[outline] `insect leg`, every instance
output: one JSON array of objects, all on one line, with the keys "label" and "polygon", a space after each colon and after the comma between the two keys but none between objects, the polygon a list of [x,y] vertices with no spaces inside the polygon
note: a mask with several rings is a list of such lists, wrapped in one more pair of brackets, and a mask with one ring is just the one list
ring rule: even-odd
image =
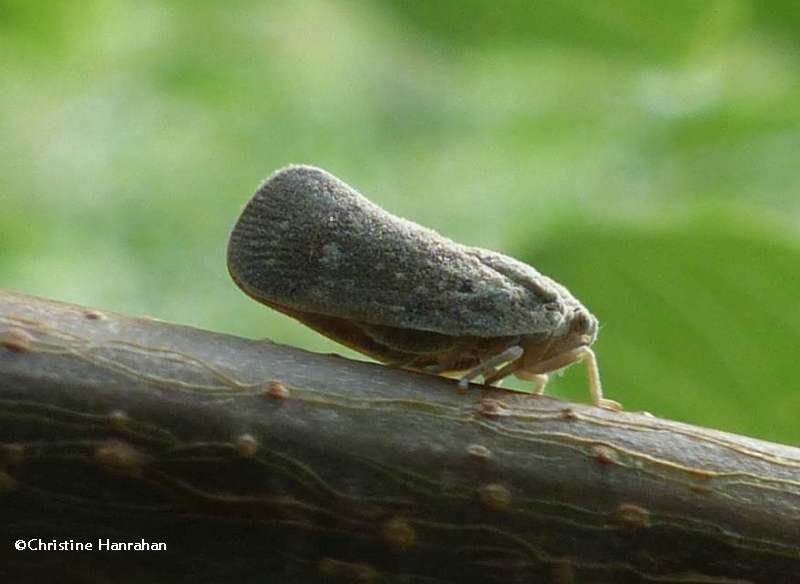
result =
[{"label": "insect leg", "polygon": [[499,386],[500,381],[509,375],[513,374],[516,378],[534,382],[533,393],[537,395],[543,395],[549,379],[548,375],[544,373],[534,373],[521,369],[522,362],[511,362],[499,371],[495,371],[485,379],[485,383],[491,384],[497,381]]},{"label": "insect leg", "polygon": [[578,362],[585,362],[587,366],[587,370],[589,379],[589,386],[593,404],[599,407],[612,410],[622,410],[622,405],[615,401],[603,398],[602,387],[600,380],[599,371],[595,354],[588,346],[581,346],[536,364],[535,370],[526,372],[534,374],[540,372],[554,371]]},{"label": "insect leg", "polygon": [[459,379],[459,387],[465,390],[470,380],[482,375],[486,376],[486,381],[488,384],[490,377],[492,380],[499,379],[495,367],[510,361],[515,362],[521,357],[524,351],[519,345],[513,345],[469,370]]},{"label": "insect leg", "polygon": [[532,351],[530,348],[523,350],[525,358],[508,364],[504,367],[487,378],[485,382],[490,384],[496,380],[501,380],[509,375],[514,374],[517,378],[535,381],[534,393],[539,395],[543,394],[548,381],[548,377],[545,373],[529,371],[524,368],[526,363],[533,362],[541,355],[547,352],[554,341],[554,337],[551,336],[546,343],[540,344]]},{"label": "insect leg", "polygon": [[533,393],[537,395],[541,395],[544,394],[545,388],[550,376],[544,373],[532,373],[522,369],[520,369],[513,373],[517,378],[529,381],[533,381],[535,383]]}]

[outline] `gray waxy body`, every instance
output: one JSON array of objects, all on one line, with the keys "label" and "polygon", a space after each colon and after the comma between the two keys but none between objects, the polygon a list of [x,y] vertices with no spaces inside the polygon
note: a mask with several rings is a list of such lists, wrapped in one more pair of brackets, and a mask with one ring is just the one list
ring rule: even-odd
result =
[{"label": "gray waxy body", "polygon": [[229,270],[248,293],[294,309],[375,324],[461,336],[494,337],[536,333],[559,334],[567,324],[568,315],[581,306],[566,289],[529,266],[504,255],[459,244],[431,230],[384,211],[343,182],[323,170],[308,166],[291,166],[274,173],[248,203],[231,236],[228,253]]},{"label": "gray waxy body", "polygon": [[244,209],[229,239],[228,268],[234,280],[248,295],[299,320],[331,338],[378,359],[414,369],[443,373],[468,370],[462,383],[480,374],[494,381],[512,373],[535,379],[542,389],[547,372],[589,358],[595,402],[602,401],[594,356],[589,347],[597,335],[597,320],[564,287],[525,264],[501,254],[456,243],[427,228],[388,213],[324,170],[300,165],[283,168],[265,181]]}]

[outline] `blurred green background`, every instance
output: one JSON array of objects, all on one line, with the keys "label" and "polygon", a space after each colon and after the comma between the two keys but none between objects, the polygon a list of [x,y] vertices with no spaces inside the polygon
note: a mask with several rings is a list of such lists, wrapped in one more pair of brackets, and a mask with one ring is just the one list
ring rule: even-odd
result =
[{"label": "blurred green background", "polygon": [[[262,179],[290,161],[320,165],[355,186],[384,208],[467,243],[515,255],[565,284],[600,318],[603,327],[596,346],[607,394],[631,409],[788,443],[800,444],[800,309],[800,83],[800,13],[795,2],[576,0],[427,2],[335,0],[248,2],[143,0],[138,2],[0,0],[0,287],[329,352],[352,353],[246,298],[230,281],[225,267],[226,237],[241,208]],[[588,400],[585,371],[575,366],[551,384],[553,393]]]}]

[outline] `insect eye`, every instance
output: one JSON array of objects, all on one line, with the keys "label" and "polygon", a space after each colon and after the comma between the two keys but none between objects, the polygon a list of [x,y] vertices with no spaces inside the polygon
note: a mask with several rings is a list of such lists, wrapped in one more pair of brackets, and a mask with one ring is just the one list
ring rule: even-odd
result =
[{"label": "insect eye", "polygon": [[596,320],[583,311],[576,310],[573,314],[573,318],[572,331],[579,334],[591,337],[596,333]]}]

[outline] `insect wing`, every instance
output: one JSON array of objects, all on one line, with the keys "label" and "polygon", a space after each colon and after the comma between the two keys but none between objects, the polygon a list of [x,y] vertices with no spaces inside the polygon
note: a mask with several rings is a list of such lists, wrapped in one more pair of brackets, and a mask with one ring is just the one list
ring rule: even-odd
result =
[{"label": "insect wing", "polygon": [[327,172],[310,166],[290,166],[276,173],[263,184],[245,208],[229,239],[228,267],[235,281],[252,297],[304,313],[312,313],[366,323],[459,336],[468,335],[487,337],[552,332],[562,324],[568,300],[573,300],[564,289],[529,266],[502,255],[456,243],[410,221],[391,215]]}]

